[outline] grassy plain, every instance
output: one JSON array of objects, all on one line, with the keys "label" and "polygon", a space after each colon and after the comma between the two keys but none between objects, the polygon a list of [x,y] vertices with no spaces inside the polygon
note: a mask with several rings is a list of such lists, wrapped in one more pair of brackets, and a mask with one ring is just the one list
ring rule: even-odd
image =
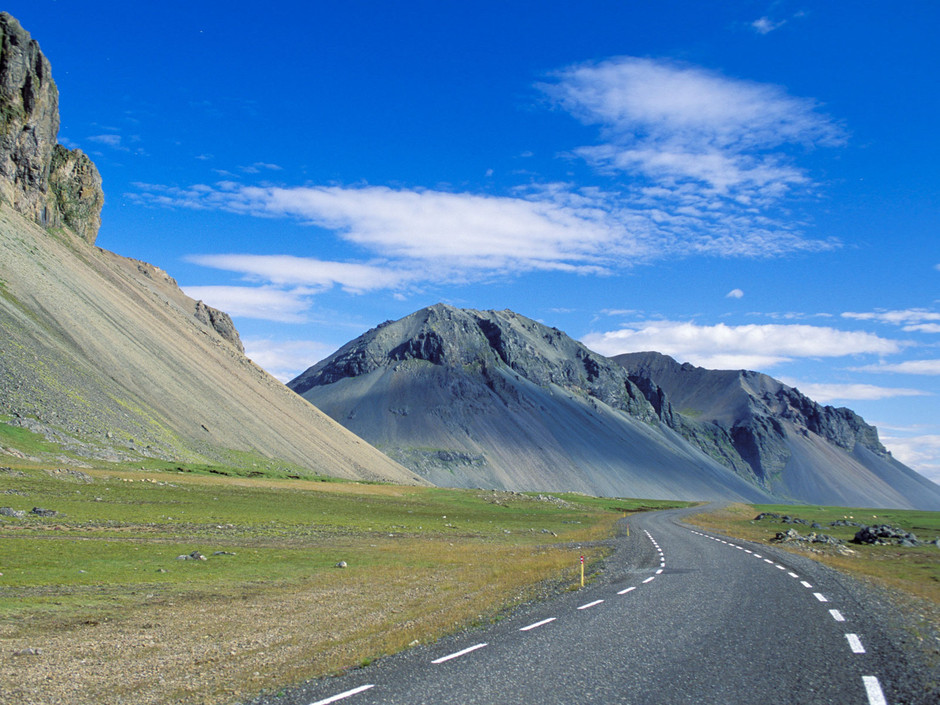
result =
[{"label": "grassy plain", "polygon": [[[478,490],[453,490],[303,479],[236,476],[224,468],[192,467],[163,471],[115,466],[78,470],[49,468],[23,462],[0,470],[0,505],[28,513],[22,518],[0,516],[0,702],[39,702],[231,703],[260,691],[345,669],[464,627],[497,619],[512,604],[531,599],[548,590],[574,586],[580,552],[590,564],[606,554],[602,541],[625,511],[664,506],[668,503],[554,494],[550,497]],[[57,511],[57,516],[41,517],[30,513],[34,506]],[[198,550],[207,560],[179,560]]]},{"label": "grassy plain", "polygon": [[[774,544],[788,550],[809,555],[815,559],[849,573],[876,581],[880,584],[928,601],[940,608],[940,548],[933,545],[912,547],[859,545],[848,543],[858,531],[857,527],[830,526],[831,522],[843,519],[869,525],[888,524],[914,533],[924,542],[940,537],[940,512],[905,510],[789,505],[756,505],[732,504],[719,511],[700,514],[690,520],[697,525],[747,540]],[[847,541],[844,546],[835,547],[817,544],[774,543],[776,533],[793,528],[804,535],[814,531]],[[817,522],[823,528],[813,529],[809,526],[789,524],[773,519],[754,520],[759,513],[775,513]]]}]

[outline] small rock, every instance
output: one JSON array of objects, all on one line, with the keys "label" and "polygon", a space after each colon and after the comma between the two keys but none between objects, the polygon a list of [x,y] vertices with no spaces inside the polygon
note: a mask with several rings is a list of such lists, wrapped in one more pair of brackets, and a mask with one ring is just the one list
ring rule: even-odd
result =
[{"label": "small rock", "polygon": [[41,648],[31,647],[14,652],[14,656],[35,656],[42,655],[43,651]]},{"label": "small rock", "polygon": [[58,515],[58,512],[54,510],[51,510],[38,507],[34,507],[31,511],[32,514],[43,517],[53,517]]},{"label": "small rock", "polygon": [[216,556],[235,556],[236,554],[237,553],[225,551],[216,551],[211,555]]},{"label": "small rock", "polygon": [[336,565],[335,567],[340,568],[347,568],[348,566],[346,562],[344,561],[339,561]]},{"label": "small rock", "polygon": [[26,511],[16,510],[9,507],[0,507],[0,515],[5,516],[16,518],[21,518],[25,517]]}]

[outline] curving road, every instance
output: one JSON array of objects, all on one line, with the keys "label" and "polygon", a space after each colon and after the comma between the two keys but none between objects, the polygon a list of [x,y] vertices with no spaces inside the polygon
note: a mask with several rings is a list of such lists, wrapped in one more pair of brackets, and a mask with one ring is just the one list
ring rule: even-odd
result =
[{"label": "curving road", "polygon": [[282,705],[473,704],[629,703],[638,705],[687,703],[706,704],[761,703],[867,705],[918,703],[918,675],[908,673],[876,616],[858,597],[858,585],[814,562],[763,546],[707,534],[678,522],[688,509],[636,515],[629,518],[630,536],[620,536],[601,580],[584,589],[535,606],[489,628],[474,631],[390,657],[341,678],[319,680],[281,698],[255,701]]}]

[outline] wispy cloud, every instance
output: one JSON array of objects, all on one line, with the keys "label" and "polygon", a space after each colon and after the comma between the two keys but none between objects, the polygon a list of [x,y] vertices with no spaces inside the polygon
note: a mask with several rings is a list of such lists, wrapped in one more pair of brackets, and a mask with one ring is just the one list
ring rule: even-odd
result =
[{"label": "wispy cloud", "polygon": [[765,369],[800,358],[839,357],[860,354],[890,354],[900,352],[902,343],[862,331],[844,331],[828,327],[795,324],[785,325],[774,324],[729,326],[724,324],[704,326],[690,322],[658,321],[636,323],[618,330],[587,335],[581,341],[591,349],[608,356],[621,353],[654,350],[703,367],[721,369]]},{"label": "wispy cloud", "polygon": [[382,289],[394,288],[418,276],[413,272],[399,271],[386,267],[363,264],[326,261],[288,255],[212,254],[187,256],[186,260],[195,264],[222,270],[240,273],[250,280],[266,282],[280,286],[303,286],[323,290],[338,286],[351,293]]},{"label": "wispy cloud", "polygon": [[740,288],[736,288],[726,293],[726,298],[740,299],[743,298],[744,294],[743,290],[739,289]]},{"label": "wispy cloud", "polygon": [[801,392],[816,401],[825,404],[833,401],[878,400],[891,398],[921,396],[931,396],[931,393],[923,390],[907,388],[892,388],[860,383],[807,383],[787,378],[780,378],[784,383],[792,387],[798,388]]},{"label": "wispy cloud", "polygon": [[758,33],[758,34],[765,35],[777,29],[786,24],[786,20],[775,21],[765,16],[753,21],[751,24],[752,29]]},{"label": "wispy cloud", "polygon": [[183,291],[189,296],[235,316],[291,323],[301,323],[306,321],[306,313],[311,305],[310,297],[314,292],[308,289],[298,288],[287,290],[266,286],[182,286]]},{"label": "wispy cloud", "polygon": [[860,367],[852,368],[855,371],[883,373],[893,373],[919,375],[940,375],[940,359],[923,359],[921,360],[910,360],[898,363],[891,363],[883,362],[878,364],[868,365]]},{"label": "wispy cloud", "polygon": [[882,434],[881,440],[897,459],[903,463],[918,470],[922,474],[935,482],[940,483],[940,435],[932,434],[912,436],[900,436],[892,434]]},{"label": "wispy cloud", "polygon": [[587,124],[599,124],[604,144],[576,151],[592,163],[621,171],[642,174],[666,187],[678,198],[683,197],[682,184],[695,183],[711,192],[746,204],[771,202],[810,181],[803,171],[789,163],[784,145],[835,145],[844,142],[843,130],[819,110],[814,100],[790,96],[778,86],[734,79],[701,68],[643,58],[621,57],[598,63],[580,65],[556,73],[554,82],[540,87],[567,110]]},{"label": "wispy cloud", "polygon": [[[444,281],[476,281],[537,271],[557,271],[604,276],[661,259],[697,255],[762,258],[837,248],[839,242],[804,237],[798,216],[776,217],[771,213],[792,190],[812,187],[812,178],[793,162],[793,146],[835,145],[844,141],[844,133],[812,100],[789,96],[781,87],[733,79],[700,68],[647,59],[622,57],[563,69],[539,87],[561,106],[586,123],[600,125],[601,143],[572,150],[612,177],[608,186],[578,186],[528,177],[526,183],[501,195],[375,185],[257,186],[231,180],[181,187],[139,183],[125,198],[142,205],[232,212],[258,217],[285,218],[330,231],[362,252],[362,261],[341,263],[286,257],[239,255],[193,255],[192,262],[233,271],[275,286],[342,287],[352,292]],[[277,165],[259,161],[241,169],[242,174],[280,170]]]},{"label": "wispy cloud", "polygon": [[279,380],[286,383],[320,360],[333,352],[332,347],[318,341],[306,340],[274,340],[262,338],[249,338],[243,340],[247,356]]},{"label": "wispy cloud", "polygon": [[87,137],[88,141],[107,146],[116,149],[120,149],[124,148],[122,144],[122,139],[121,135],[115,134],[102,134],[98,135],[94,135]]},{"label": "wispy cloud", "polygon": [[892,310],[882,309],[870,312],[845,312],[840,315],[844,318],[854,320],[872,321],[899,326],[904,330],[909,332],[940,333],[940,312],[934,311],[924,308],[912,308],[908,309]]}]

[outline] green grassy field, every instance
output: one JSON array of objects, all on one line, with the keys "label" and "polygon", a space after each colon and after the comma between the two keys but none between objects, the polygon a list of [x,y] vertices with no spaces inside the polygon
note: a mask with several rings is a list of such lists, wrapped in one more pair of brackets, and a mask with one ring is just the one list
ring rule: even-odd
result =
[{"label": "green grassy field", "polygon": [[[832,521],[846,520],[868,525],[888,524],[914,533],[921,541],[930,541],[940,536],[940,512],[799,505],[752,505],[734,504],[721,511],[697,515],[692,521],[698,525],[748,540],[770,543],[777,533],[794,529],[804,536],[812,532],[823,533],[846,541],[842,547],[817,544],[776,543],[787,550],[809,554],[815,559],[856,575],[875,580],[881,584],[940,606],[940,548],[930,545],[912,547],[861,545],[850,543],[858,527],[829,526]],[[776,519],[754,520],[759,513],[777,513],[818,523],[822,528],[814,529],[810,525],[788,524]]]},{"label": "green grassy field", "polygon": [[[579,554],[584,553],[589,565],[606,555],[602,541],[625,512],[678,505],[674,503],[551,494],[456,490],[274,477],[244,477],[225,468],[193,467],[159,471],[112,466],[86,470],[59,469],[20,464],[0,469],[0,505],[28,513],[23,518],[0,517],[0,702],[41,702],[49,696],[48,669],[71,674],[59,685],[62,701],[230,702],[271,687],[341,670],[472,624],[498,619],[504,609],[548,589],[569,589],[577,584]],[[41,659],[16,656],[43,643]],[[57,516],[41,517],[29,513],[35,507],[57,511]],[[178,560],[196,550],[208,560]]]}]

